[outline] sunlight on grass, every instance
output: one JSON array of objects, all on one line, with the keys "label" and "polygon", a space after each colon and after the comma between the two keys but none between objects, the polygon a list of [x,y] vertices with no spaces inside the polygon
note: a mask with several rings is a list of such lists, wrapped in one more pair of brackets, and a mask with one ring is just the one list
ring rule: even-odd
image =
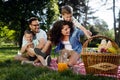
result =
[{"label": "sunlight on grass", "polygon": [[19,48],[17,47],[12,47],[6,48],[8,47],[2,47],[4,48],[0,48],[0,61],[8,60],[9,59],[13,59],[15,55],[16,55]]},{"label": "sunlight on grass", "polygon": [[13,59],[15,55],[8,55],[0,54],[0,61],[8,60],[9,59]]},{"label": "sunlight on grass", "polygon": [[[26,64],[22,65],[21,64],[19,61],[15,61],[14,58],[14,56],[18,53],[16,52],[20,49],[18,48],[0,48],[0,80],[97,80],[95,79],[102,80],[115,80],[117,79],[106,77],[96,77],[92,75],[86,75],[76,74],[71,71],[73,70],[67,70],[63,72],[59,73],[61,72],[50,70],[49,68],[45,67],[36,67],[30,64]],[[53,55],[52,53],[52,57],[54,57],[54,53]],[[56,57],[58,55],[56,54],[55,54]]]}]

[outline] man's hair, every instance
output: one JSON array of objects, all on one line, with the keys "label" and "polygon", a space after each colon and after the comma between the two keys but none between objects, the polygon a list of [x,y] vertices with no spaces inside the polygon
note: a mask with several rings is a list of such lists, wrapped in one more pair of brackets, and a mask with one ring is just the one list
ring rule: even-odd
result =
[{"label": "man's hair", "polygon": [[65,13],[68,14],[73,14],[73,8],[71,6],[67,5],[63,6],[62,6],[61,10],[61,14],[64,15]]},{"label": "man's hair", "polygon": [[38,18],[36,17],[31,17],[28,21],[29,26],[32,22],[33,21],[38,20]]}]

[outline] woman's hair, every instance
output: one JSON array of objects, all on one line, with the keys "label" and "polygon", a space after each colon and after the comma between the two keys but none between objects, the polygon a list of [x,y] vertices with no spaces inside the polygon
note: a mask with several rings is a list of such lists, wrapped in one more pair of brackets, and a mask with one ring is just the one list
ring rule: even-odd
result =
[{"label": "woman's hair", "polygon": [[73,8],[71,6],[67,5],[63,6],[62,6],[61,10],[61,14],[64,15],[65,13],[68,14],[73,14]]},{"label": "woman's hair", "polygon": [[71,35],[74,29],[73,28],[73,23],[71,22],[66,21],[62,20],[59,20],[57,21],[53,24],[53,28],[48,32],[48,39],[51,40],[54,45],[57,45],[60,41],[61,37],[63,36],[61,32],[61,30],[62,30],[64,25],[68,25],[69,26],[71,30],[70,29],[70,33]]}]

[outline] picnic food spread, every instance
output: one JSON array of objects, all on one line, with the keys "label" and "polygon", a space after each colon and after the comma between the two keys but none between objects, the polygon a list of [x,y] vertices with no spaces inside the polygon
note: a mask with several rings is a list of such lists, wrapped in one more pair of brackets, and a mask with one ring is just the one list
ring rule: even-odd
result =
[{"label": "picnic food spread", "polygon": [[98,52],[105,53],[110,53],[117,54],[119,50],[120,49],[115,48],[112,44],[110,40],[107,42],[106,39],[102,39],[100,45],[98,47]]}]

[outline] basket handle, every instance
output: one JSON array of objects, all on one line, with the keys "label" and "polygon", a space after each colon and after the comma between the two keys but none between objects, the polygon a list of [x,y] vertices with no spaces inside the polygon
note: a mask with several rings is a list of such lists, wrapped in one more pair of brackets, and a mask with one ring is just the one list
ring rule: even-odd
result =
[{"label": "basket handle", "polygon": [[96,35],[94,36],[93,36],[84,42],[83,47],[83,49],[87,47],[89,42],[96,38],[101,38],[106,39],[111,41],[113,48],[114,46],[117,50],[119,48],[117,44],[111,39],[105,36],[100,35]]}]

